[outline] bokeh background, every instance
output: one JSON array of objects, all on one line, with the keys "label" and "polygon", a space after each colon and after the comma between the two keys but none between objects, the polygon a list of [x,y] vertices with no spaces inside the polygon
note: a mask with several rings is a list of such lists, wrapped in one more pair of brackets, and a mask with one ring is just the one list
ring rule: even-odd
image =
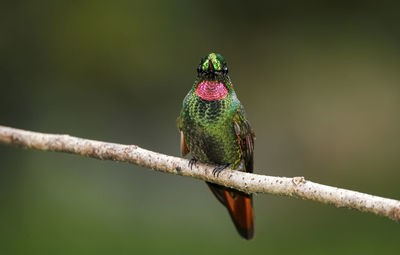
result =
[{"label": "bokeh background", "polygon": [[[76,136],[139,146],[167,154],[179,155],[179,139],[176,123],[183,99],[193,82],[200,58],[210,52],[220,52],[227,59],[232,80],[256,133],[255,169],[257,173],[280,176],[303,176],[314,181],[400,200],[399,180],[400,176],[400,37],[398,7],[387,1],[296,1],[244,1],[17,1],[1,2],[0,14],[0,124],[30,130],[53,133],[64,133]],[[128,164],[96,160],[65,154],[33,151],[0,145],[0,254],[211,254],[396,254],[399,250],[400,225],[385,218],[308,201],[269,195],[255,195],[256,237],[250,242],[242,240],[236,232],[226,211],[216,200],[203,182],[193,179],[159,173]]]}]

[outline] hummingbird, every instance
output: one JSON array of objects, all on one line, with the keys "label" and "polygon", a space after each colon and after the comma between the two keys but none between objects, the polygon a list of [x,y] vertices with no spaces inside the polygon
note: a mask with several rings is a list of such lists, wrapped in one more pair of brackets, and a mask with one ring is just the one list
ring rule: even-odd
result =
[{"label": "hummingbird", "polygon": [[[190,168],[197,162],[212,164],[216,166],[212,173],[218,176],[221,171],[228,167],[234,170],[249,172],[253,172],[253,156],[255,135],[247,119],[244,108],[237,97],[230,78],[226,61],[221,54],[212,53],[202,58],[197,69],[197,76],[192,87],[184,99],[182,109],[178,119],[181,141],[181,152],[183,156],[190,153],[192,157],[189,164]],[[217,199],[226,207],[237,230],[244,239],[251,240],[254,235],[254,216],[252,202],[252,195],[213,183],[206,182],[208,186]]]}]

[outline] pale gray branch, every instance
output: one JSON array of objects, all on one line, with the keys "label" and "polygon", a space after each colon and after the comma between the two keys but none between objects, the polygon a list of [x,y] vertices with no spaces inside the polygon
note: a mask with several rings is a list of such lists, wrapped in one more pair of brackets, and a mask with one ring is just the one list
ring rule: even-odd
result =
[{"label": "pale gray branch", "polygon": [[166,155],[143,149],[135,145],[125,145],[98,141],[73,137],[68,135],[48,134],[28,131],[2,126],[0,126],[0,142],[3,143],[28,148],[46,151],[50,151],[65,152],[99,159],[103,159],[127,162],[155,170],[184,176],[188,176],[233,188],[249,193],[267,193],[291,196],[332,204],[338,207],[345,207],[388,217],[400,223],[400,201],[380,197],[349,190],[343,189],[315,183],[304,179],[304,177],[296,177],[292,178],[267,176],[241,172],[228,169],[222,171],[219,176],[212,175],[213,166],[198,163],[190,169],[188,166],[188,160],[182,158]]}]

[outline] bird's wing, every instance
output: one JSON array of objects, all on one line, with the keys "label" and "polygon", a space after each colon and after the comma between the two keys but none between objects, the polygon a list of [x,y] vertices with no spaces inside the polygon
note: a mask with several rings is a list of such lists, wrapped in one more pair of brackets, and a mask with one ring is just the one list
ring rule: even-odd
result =
[{"label": "bird's wing", "polygon": [[180,132],[180,143],[181,155],[184,156],[188,154],[190,152],[188,148],[187,144],[185,140],[183,131],[182,130],[183,124],[182,115],[180,115],[177,119],[177,125]]},{"label": "bird's wing", "polygon": [[180,137],[181,135],[180,144],[181,152],[182,156],[184,156],[188,154],[189,152],[189,150],[187,144],[185,140],[183,131],[180,131]]},{"label": "bird's wing", "polygon": [[244,163],[244,172],[253,172],[254,160],[253,162],[254,150],[254,146],[255,134],[246,118],[246,116],[243,107],[240,107],[234,118],[234,129],[238,139],[239,144],[241,151],[241,156]]}]

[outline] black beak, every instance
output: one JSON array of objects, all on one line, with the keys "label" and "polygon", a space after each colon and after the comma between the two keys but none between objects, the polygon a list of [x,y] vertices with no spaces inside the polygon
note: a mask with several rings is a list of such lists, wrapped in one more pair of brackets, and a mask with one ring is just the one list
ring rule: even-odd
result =
[{"label": "black beak", "polygon": [[214,71],[214,68],[211,60],[209,60],[209,71]]}]

